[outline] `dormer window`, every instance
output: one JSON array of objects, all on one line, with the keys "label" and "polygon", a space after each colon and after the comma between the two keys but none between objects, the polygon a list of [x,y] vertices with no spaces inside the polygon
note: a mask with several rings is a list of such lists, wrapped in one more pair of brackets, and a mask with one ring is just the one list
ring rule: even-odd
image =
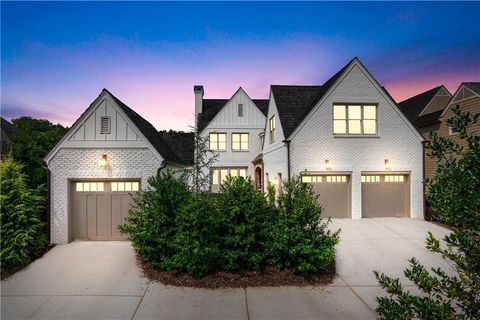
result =
[{"label": "dormer window", "polygon": [[100,133],[103,134],[109,134],[111,130],[111,124],[110,117],[108,117],[104,116],[106,117],[101,117],[101,128]]},{"label": "dormer window", "polygon": [[242,111],[244,111],[243,108],[243,104],[238,104],[238,117],[243,117],[244,112]]}]

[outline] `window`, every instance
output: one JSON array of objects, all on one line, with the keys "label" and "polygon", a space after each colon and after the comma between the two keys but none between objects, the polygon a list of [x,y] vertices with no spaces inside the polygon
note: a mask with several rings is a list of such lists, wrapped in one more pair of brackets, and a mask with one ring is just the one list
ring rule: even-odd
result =
[{"label": "window", "polygon": [[396,183],[400,182],[404,182],[404,176],[402,175],[387,175],[384,180],[386,181],[384,182],[396,182]]},{"label": "window", "polygon": [[214,168],[212,171],[212,189],[219,190],[219,186],[226,180],[228,176],[235,177],[240,176],[246,178],[247,176],[247,168]]},{"label": "window", "polygon": [[76,182],[75,186],[75,190],[78,192],[103,192],[104,190],[104,183],[102,182]]},{"label": "window", "polygon": [[243,117],[243,104],[238,104],[238,117]]},{"label": "window", "polygon": [[458,132],[456,128],[449,126],[449,135],[453,135],[458,134]]},{"label": "window", "polygon": [[101,117],[101,129],[100,133],[102,134],[106,134],[110,133],[110,117]]},{"label": "window", "polygon": [[325,176],[325,181],[328,183],[343,183],[347,182],[347,176]]},{"label": "window", "polygon": [[269,127],[270,139],[270,143],[276,142],[275,141],[275,116],[272,116],[269,121]]},{"label": "window", "polygon": [[377,105],[343,105],[337,104],[333,106],[333,133],[336,134],[365,135],[373,135],[377,133]]},{"label": "window", "polygon": [[237,151],[244,151],[249,149],[249,134],[247,133],[232,133],[232,150]]},{"label": "window", "polygon": [[111,182],[111,191],[113,192],[132,191],[139,191],[139,182],[121,181]]},{"label": "window", "polygon": [[362,175],[361,178],[361,182],[364,183],[371,183],[380,182],[380,176],[378,175]]},{"label": "window", "polygon": [[305,183],[310,183],[321,182],[323,181],[322,176],[315,176],[305,175],[303,176],[302,177],[302,182]]},{"label": "window", "polygon": [[226,133],[210,133],[209,138],[209,146],[210,150],[226,150]]}]

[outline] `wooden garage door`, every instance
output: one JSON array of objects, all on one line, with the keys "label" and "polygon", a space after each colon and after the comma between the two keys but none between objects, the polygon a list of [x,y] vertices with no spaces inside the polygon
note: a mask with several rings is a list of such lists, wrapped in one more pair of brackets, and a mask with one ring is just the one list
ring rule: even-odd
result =
[{"label": "wooden garage door", "polygon": [[71,207],[73,218],[72,224],[73,235],[74,239],[89,240],[125,240],[127,237],[118,231],[117,226],[122,223],[127,216],[132,201],[131,194],[139,190],[139,181],[77,181],[72,183],[72,202]]},{"label": "wooden garage door", "polygon": [[351,218],[351,182],[350,175],[341,174],[337,175],[306,175],[302,176],[302,181],[306,183],[311,183],[314,191],[319,195],[319,200],[323,207],[322,217],[343,218]]},{"label": "wooden garage door", "polygon": [[371,217],[410,217],[410,191],[409,174],[392,174],[388,175],[382,174],[362,174],[362,217],[368,218]]}]

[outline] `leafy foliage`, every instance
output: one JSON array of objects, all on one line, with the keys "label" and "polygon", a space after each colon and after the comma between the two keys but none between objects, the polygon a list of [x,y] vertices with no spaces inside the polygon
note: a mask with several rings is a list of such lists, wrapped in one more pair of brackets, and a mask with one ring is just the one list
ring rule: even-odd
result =
[{"label": "leafy foliage", "polygon": [[273,264],[280,268],[291,268],[294,272],[301,273],[309,273],[318,271],[326,268],[335,259],[335,246],[339,240],[339,230],[335,232],[331,232],[328,228],[329,220],[326,221],[321,219],[322,208],[310,184],[302,183],[299,178],[294,178],[285,183],[282,190],[278,198],[278,207],[273,234],[273,240],[270,247],[271,257]]},{"label": "leafy foliage", "polygon": [[228,178],[223,184],[219,194],[200,193],[196,194],[190,192],[182,177],[178,178],[168,171],[157,177],[149,179],[150,189],[139,194],[134,200],[135,204],[125,224],[119,227],[121,232],[130,234],[130,238],[135,249],[142,258],[162,270],[181,270],[196,276],[201,276],[213,270],[261,269],[271,261],[280,268],[291,268],[297,272],[306,273],[318,271],[326,267],[334,258],[334,247],[338,240],[338,232],[333,234],[326,230],[326,223],[320,221],[321,208],[316,201],[311,189],[297,181],[292,185],[308,192],[295,192],[290,194],[290,206],[300,206],[300,209],[276,209],[274,198],[270,203],[264,194],[257,192],[251,180],[240,177]]},{"label": "leafy foliage", "polygon": [[11,138],[12,142],[12,152],[13,158],[23,164],[28,184],[35,187],[47,182],[46,170],[42,167],[43,159],[47,154],[63,136],[69,130],[59,124],[55,125],[47,120],[34,119],[30,117],[21,117],[13,120],[13,124],[19,129]]},{"label": "leafy foliage", "polygon": [[1,188],[0,200],[1,232],[0,267],[2,271],[27,264],[32,257],[40,253],[45,247],[47,243],[45,228],[45,224],[41,215],[45,204],[45,197],[41,194],[45,191],[41,188],[30,189],[25,180],[25,176],[22,170],[22,165],[10,158],[0,163]]},{"label": "leafy foliage", "polygon": [[428,233],[426,244],[427,249],[440,255],[452,265],[455,274],[451,275],[439,268],[428,270],[414,258],[410,259],[410,267],[404,271],[405,276],[413,282],[422,292],[424,296],[415,296],[402,287],[398,279],[393,279],[377,272],[374,272],[382,288],[386,289],[389,296],[377,298],[379,305],[376,312],[384,319],[480,319],[480,227],[480,136],[471,128],[478,123],[479,115],[463,112],[458,107],[453,109],[455,116],[446,122],[459,132],[459,136],[465,143],[466,147],[449,138],[440,137],[435,134],[431,135],[430,154],[437,159],[438,166],[434,177],[427,182],[428,188],[427,199],[433,210],[439,214],[442,221],[454,228],[453,232],[443,238],[444,246],[432,233]]}]

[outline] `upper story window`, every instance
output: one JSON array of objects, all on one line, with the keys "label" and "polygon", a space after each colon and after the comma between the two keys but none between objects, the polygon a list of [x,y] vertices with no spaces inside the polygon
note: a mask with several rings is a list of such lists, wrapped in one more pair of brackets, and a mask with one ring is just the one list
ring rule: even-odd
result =
[{"label": "upper story window", "polygon": [[270,143],[276,142],[275,141],[275,116],[272,116],[269,121],[269,131]]},{"label": "upper story window", "polygon": [[350,105],[340,104],[335,104],[333,107],[333,133],[336,134],[365,135],[373,135],[377,133],[377,105],[368,105],[354,104]]},{"label": "upper story window", "polygon": [[102,134],[106,134],[110,133],[111,130],[110,125],[110,117],[104,116],[106,117],[101,117],[101,128],[100,133]]},{"label": "upper story window", "polygon": [[238,104],[238,117],[243,117],[244,113],[244,111],[243,104]]},{"label": "upper story window", "polygon": [[232,150],[237,151],[245,151],[249,149],[249,134],[247,133],[232,133]]},{"label": "upper story window", "polygon": [[209,146],[210,150],[220,151],[225,150],[226,150],[226,133],[210,133],[209,136]]},{"label": "upper story window", "polygon": [[449,126],[449,135],[453,135],[458,134],[458,130],[456,128]]}]

